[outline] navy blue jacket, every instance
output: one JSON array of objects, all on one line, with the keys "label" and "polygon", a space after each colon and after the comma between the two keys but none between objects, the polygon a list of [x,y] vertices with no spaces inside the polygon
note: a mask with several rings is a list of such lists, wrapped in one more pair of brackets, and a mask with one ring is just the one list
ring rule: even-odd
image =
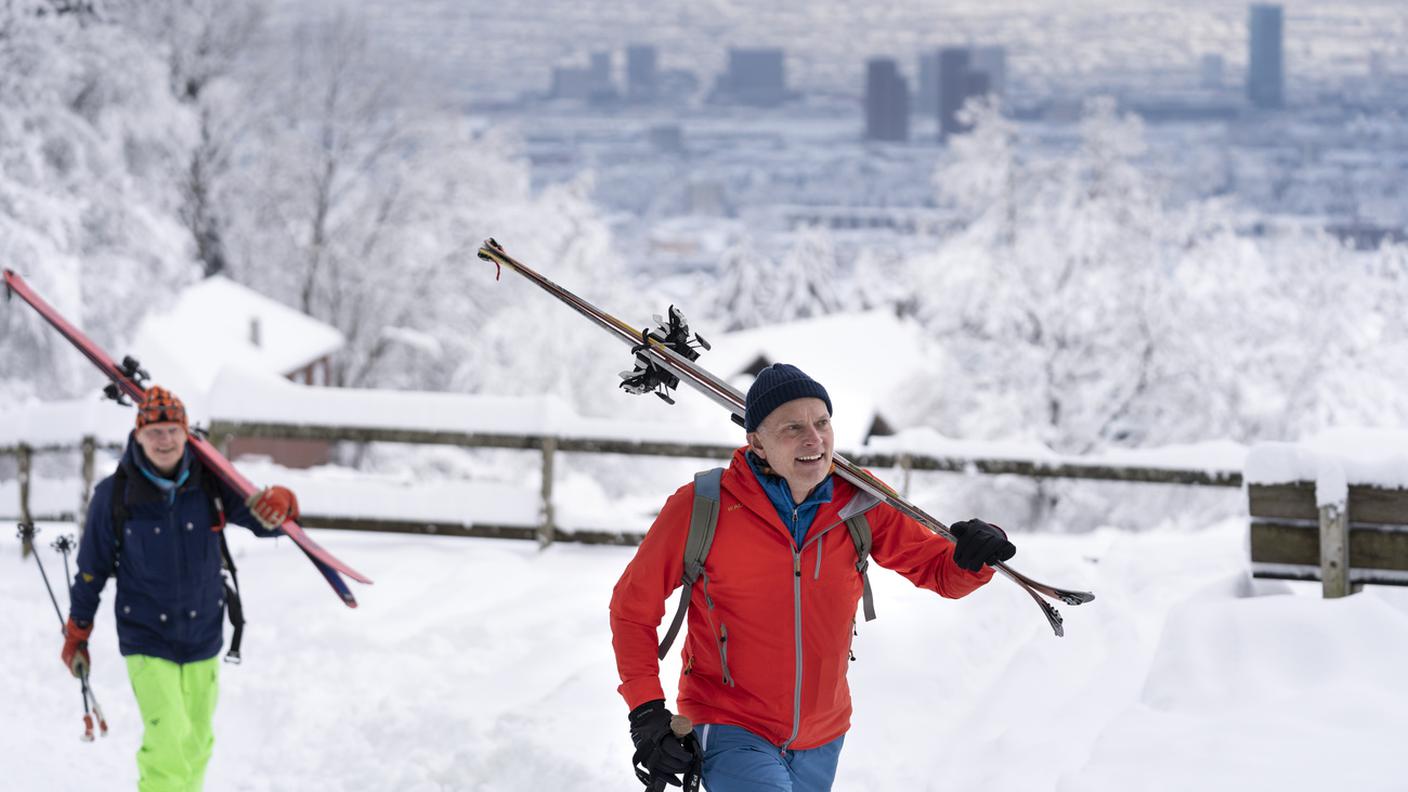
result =
[{"label": "navy blue jacket", "polygon": [[188,447],[183,467],[187,472],[171,492],[164,492],[143,471],[151,469],[135,439],[130,438],[121,463],[127,480],[125,500],[127,514],[119,553],[113,518],[116,477],[111,475],[95,487],[77,558],[77,573],[70,589],[70,617],[79,622],[92,622],[108,577],[116,575],[115,617],[121,655],[149,655],[184,664],[216,657],[222,647],[225,595],[221,566],[220,536],[212,529],[219,522],[202,482],[209,475],[228,521],[248,527],[259,536],[274,536],[282,533],[263,529],[237,494],[200,464]]}]

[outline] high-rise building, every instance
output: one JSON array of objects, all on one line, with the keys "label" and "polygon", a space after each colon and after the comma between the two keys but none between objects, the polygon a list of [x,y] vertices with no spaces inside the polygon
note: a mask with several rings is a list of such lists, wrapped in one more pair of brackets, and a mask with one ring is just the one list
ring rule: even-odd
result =
[{"label": "high-rise building", "polygon": [[963,47],[946,47],[939,50],[939,121],[941,138],[947,138],[949,135],[967,131],[967,126],[959,121],[958,113],[969,94],[969,71],[970,53],[968,49]]},{"label": "high-rise building", "polygon": [[866,139],[885,141],[907,141],[909,136],[909,96],[907,83],[899,73],[896,61],[889,58],[874,58],[867,61],[865,96]]},{"label": "high-rise building", "polygon": [[999,96],[1004,96],[1006,92],[1006,73],[1005,48],[1001,46],[981,46],[970,48],[969,70],[986,75],[987,86],[984,93]]},{"label": "high-rise building", "polygon": [[554,99],[586,100],[591,98],[593,87],[592,75],[589,69],[577,67],[554,67],[552,71],[552,78],[550,94]]},{"label": "high-rise building", "polygon": [[783,50],[776,48],[748,49],[730,48],[727,71],[719,77],[716,92],[724,100],[758,106],[777,106],[786,99],[786,91]]},{"label": "high-rise building", "polygon": [[938,113],[940,89],[940,64],[938,50],[920,53],[918,64],[918,77],[914,108],[914,113],[933,118]]},{"label": "high-rise building", "polygon": [[1282,7],[1278,5],[1255,4],[1250,7],[1249,24],[1249,54],[1247,87],[1249,100],[1253,106],[1264,108],[1280,108],[1284,103],[1283,16]]},{"label": "high-rise building", "polygon": [[575,67],[554,67],[552,71],[552,84],[550,93],[553,98],[579,100],[601,103],[611,102],[618,97],[611,76],[611,55],[607,52],[591,53],[589,66],[585,68]]},{"label": "high-rise building", "polygon": [[635,45],[627,47],[626,80],[626,95],[631,101],[644,102],[652,101],[656,98],[658,87],[657,54],[655,47],[646,45]]},{"label": "high-rise building", "polygon": [[919,113],[938,117],[941,138],[968,129],[958,118],[958,113],[966,101],[976,96],[1005,94],[1007,80],[1005,50],[1003,46],[983,46],[979,47],[946,47],[920,55],[920,77],[916,103]]},{"label": "high-rise building", "polygon": [[1205,89],[1215,90],[1223,87],[1224,60],[1219,54],[1204,54],[1199,61],[1200,86]]}]

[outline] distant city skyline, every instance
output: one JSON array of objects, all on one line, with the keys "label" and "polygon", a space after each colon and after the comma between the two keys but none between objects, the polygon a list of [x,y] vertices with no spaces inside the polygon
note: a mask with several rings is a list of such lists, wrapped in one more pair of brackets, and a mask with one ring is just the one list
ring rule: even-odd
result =
[{"label": "distant city skyline", "polygon": [[[479,0],[422,0],[412,3],[371,0],[345,5],[366,18],[377,42],[418,58],[425,72],[443,76],[448,88],[466,97],[499,97],[544,89],[554,68],[582,62],[589,50],[623,51],[633,43],[655,46],[659,72],[687,69],[699,76],[706,94],[715,76],[726,71],[729,48],[784,48],[787,88],[805,93],[861,96],[867,57],[895,57],[912,88],[919,83],[918,54],[949,45],[995,44],[1007,49],[1008,95],[1023,96],[1079,93],[1137,81],[1159,91],[1199,87],[1206,55],[1218,56],[1225,74],[1224,87],[1235,88],[1248,65],[1248,5],[1205,0],[1177,5],[1144,0],[1123,3],[1032,0],[1017,2],[958,0],[938,10],[923,0],[904,0],[872,14],[839,2],[783,3],[746,7],[664,2],[645,8],[607,0],[581,7],[552,0],[529,0],[511,7]],[[1284,3],[1287,100],[1349,80],[1408,75],[1408,5],[1398,0],[1350,0],[1336,4],[1295,0]],[[285,20],[314,13],[309,7],[284,0],[275,15]]]}]

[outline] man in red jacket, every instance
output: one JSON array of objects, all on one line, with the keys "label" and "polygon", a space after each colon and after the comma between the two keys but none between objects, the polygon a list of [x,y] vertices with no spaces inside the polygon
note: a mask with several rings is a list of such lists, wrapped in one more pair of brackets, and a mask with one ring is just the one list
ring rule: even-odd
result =
[{"label": "man in red jacket", "polygon": [[[860,491],[832,473],[833,436],[830,399],[823,387],[792,365],[776,364],[763,369],[747,393],[745,418],[748,446],[738,449],[721,479],[717,530],[699,584],[692,588],[678,700],[679,712],[695,723],[693,739],[703,754],[702,782],[709,792],[826,792],[831,786],[852,709],[846,677],[857,604],[864,589],[855,544],[839,513]],[[694,485],[686,485],[669,498],[614,590],[610,609],[614,648],[636,752],[648,788],[660,789],[690,768],[692,745],[672,733],[657,662],[657,632],[669,593],[680,586],[694,497]],[[948,599],[965,596],[990,580],[994,571],[985,565],[1012,557],[1016,549],[999,529],[974,519],[950,526],[958,541],[950,542],[882,503],[866,513],[872,531],[872,559]]]}]

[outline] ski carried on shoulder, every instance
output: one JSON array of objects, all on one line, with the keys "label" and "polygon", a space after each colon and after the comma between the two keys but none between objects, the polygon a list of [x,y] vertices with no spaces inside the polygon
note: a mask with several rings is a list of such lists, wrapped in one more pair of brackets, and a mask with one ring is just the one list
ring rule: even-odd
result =
[{"label": "ski carried on shoulder", "polygon": [[[35,310],[110,379],[110,383],[104,390],[105,395],[120,404],[139,403],[145,394],[143,382],[148,377],[136,360],[127,356],[120,365],[30,288],[18,274],[6,269],[3,274],[7,295],[17,295]],[[341,575],[365,584],[372,584],[371,580],[344,563],[309,537],[295,520],[289,519],[280,526],[281,532],[293,541],[315,566],[346,605],[355,608],[358,602]],[[247,499],[258,489],[235,468],[232,463],[205,438],[196,432],[190,432],[188,443],[206,468],[212,471],[243,499]]]},{"label": "ski carried on shoulder", "polygon": [[[733,420],[741,425],[744,419],[745,403],[744,395],[725,381],[711,374],[696,362],[702,349],[708,350],[710,344],[695,333],[692,337],[681,313],[671,305],[667,318],[655,317],[658,329],[638,330],[600,309],[513,258],[494,239],[487,239],[478,252],[480,258],[517,272],[629,346],[635,358],[635,369],[623,373],[621,387],[634,394],[655,393],[667,402],[674,403],[668,392],[683,381],[732,413]],[[833,453],[836,473],[866,493],[948,539],[955,539],[944,524],[907,500],[866,470],[851,462],[839,453]],[[1056,608],[1044,596],[1074,606],[1093,601],[1094,593],[1059,588],[1039,582],[1015,570],[1002,561],[991,566],[1025,590],[1041,608],[1056,636],[1064,636],[1063,620]]]}]

